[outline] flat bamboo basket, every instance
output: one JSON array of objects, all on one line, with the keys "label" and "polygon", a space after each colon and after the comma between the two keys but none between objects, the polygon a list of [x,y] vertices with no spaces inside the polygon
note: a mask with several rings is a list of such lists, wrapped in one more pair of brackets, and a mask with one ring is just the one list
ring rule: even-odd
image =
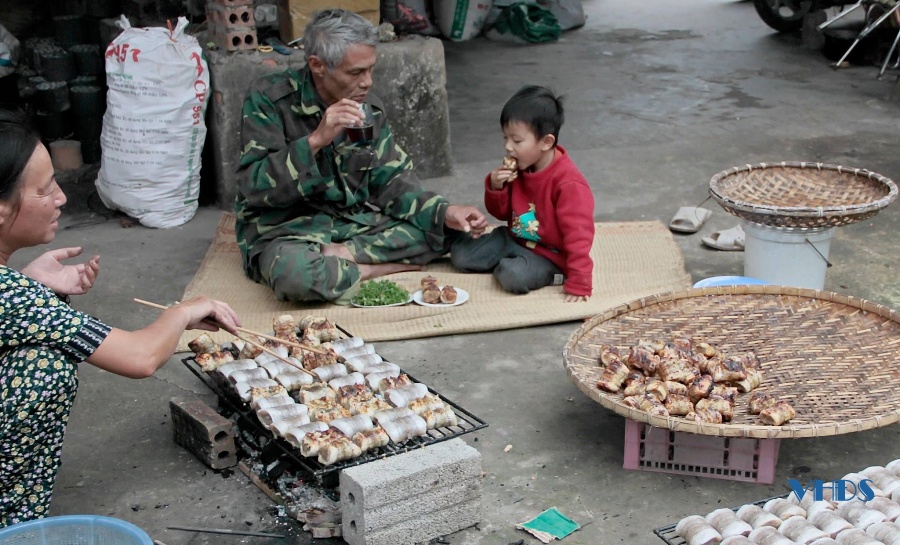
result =
[{"label": "flat bamboo basket", "polygon": [[[612,309],[589,320],[571,335],[563,351],[564,366],[578,388],[593,400],[623,416],[669,430],[726,437],[781,438],[820,437],[861,431],[892,424],[900,420],[900,314],[882,305],[836,293],[784,286],[724,286],[694,289],[646,297]],[[670,340],[677,335],[712,344],[727,355],[753,351],[760,360],[764,379],[758,390],[792,403],[798,416],[782,426],[765,426],[747,411],[750,392],[737,395],[733,421],[721,424],[700,423],[677,417],[659,417],[623,404],[623,393],[612,394],[596,388],[603,369],[599,356],[602,345],[630,346],[642,340]]]},{"label": "flat bamboo basket", "polygon": [[895,200],[898,194],[897,185],[891,180],[879,174],[867,170],[820,163],[796,162],[781,162],[742,166],[723,171],[713,176],[709,183],[711,196],[729,213],[752,222],[776,227],[793,228],[826,228],[851,224],[868,219]]}]

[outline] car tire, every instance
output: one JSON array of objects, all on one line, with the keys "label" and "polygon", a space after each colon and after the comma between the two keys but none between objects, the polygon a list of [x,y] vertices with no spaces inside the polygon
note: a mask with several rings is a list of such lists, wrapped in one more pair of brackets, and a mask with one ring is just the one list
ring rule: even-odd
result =
[{"label": "car tire", "polygon": [[[762,20],[770,27],[782,33],[795,32],[801,29],[803,22],[803,17],[812,9],[813,0],[753,0],[754,7]],[[780,5],[780,9],[775,9],[776,4]]]}]

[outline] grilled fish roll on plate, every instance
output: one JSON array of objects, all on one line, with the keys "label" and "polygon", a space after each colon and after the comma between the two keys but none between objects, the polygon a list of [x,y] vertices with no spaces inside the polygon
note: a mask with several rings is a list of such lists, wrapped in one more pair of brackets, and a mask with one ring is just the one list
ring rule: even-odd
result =
[{"label": "grilled fish roll on plate", "polygon": [[362,449],[350,439],[345,437],[341,437],[331,442],[326,444],[321,447],[318,453],[318,462],[325,466],[332,465],[338,462],[358,457],[362,454]]}]

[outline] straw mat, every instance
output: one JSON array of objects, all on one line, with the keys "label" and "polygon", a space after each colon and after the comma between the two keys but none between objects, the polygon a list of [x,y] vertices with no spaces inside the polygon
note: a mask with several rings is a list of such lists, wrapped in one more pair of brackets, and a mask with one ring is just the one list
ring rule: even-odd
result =
[{"label": "straw mat", "polygon": [[[379,308],[358,308],[326,304],[304,304],[281,302],[274,299],[271,288],[247,279],[241,267],[241,259],[235,240],[233,214],[226,213],[220,221],[213,241],[197,273],[185,291],[183,300],[201,294],[228,302],[240,316],[246,329],[271,333],[273,317],[289,312],[298,320],[309,313],[323,315],[352,333],[369,341],[395,340],[507,329],[585,319],[623,302],[650,294],[683,289],[690,286],[690,278],[685,270],[682,256],[670,232],[658,222],[598,223],[592,254],[594,261],[594,296],[584,303],[565,303],[562,287],[549,287],[523,295],[512,295],[501,290],[490,274],[465,274],[456,272],[446,259],[430,264],[425,272],[399,273],[387,277],[413,292],[419,289],[421,278],[427,274],[435,276],[441,285],[448,284],[469,291],[470,299],[460,306],[442,308],[424,307],[411,303],[402,307]],[[187,351],[187,343],[200,333],[188,330],[181,339],[178,350]],[[220,343],[230,339],[228,334],[218,333],[212,336]]]},{"label": "straw mat", "polygon": [[[694,289],[639,299],[595,316],[572,334],[563,352],[566,370],[582,392],[620,415],[670,430],[729,437],[790,438],[836,435],[880,427],[900,421],[900,314],[881,305],[832,292],[777,286],[734,286]],[[667,341],[682,335],[713,345],[728,356],[752,352],[759,358],[764,379],[757,390],[789,402],[798,415],[781,427],[759,425],[756,415],[748,414],[749,393],[738,394],[731,424],[699,423],[682,418],[654,416],[623,404],[623,395],[600,391],[595,385],[603,369],[598,359],[602,345],[635,346],[642,339]]]}]

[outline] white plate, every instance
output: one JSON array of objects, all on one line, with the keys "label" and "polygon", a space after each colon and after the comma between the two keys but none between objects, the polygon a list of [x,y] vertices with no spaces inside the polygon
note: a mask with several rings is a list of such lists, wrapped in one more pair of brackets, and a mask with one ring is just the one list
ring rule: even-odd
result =
[{"label": "white plate", "polygon": [[417,304],[428,307],[451,307],[460,305],[466,302],[469,298],[469,294],[466,290],[457,287],[456,290],[457,294],[457,298],[455,302],[451,304],[439,303],[435,304],[431,303],[427,303],[422,300],[422,290],[415,292],[412,296],[412,300]]},{"label": "white plate", "polygon": [[401,306],[405,305],[413,301],[413,296],[411,295],[406,301],[392,304],[384,305],[361,305],[354,303],[351,301],[350,305],[357,308],[383,308]]}]

